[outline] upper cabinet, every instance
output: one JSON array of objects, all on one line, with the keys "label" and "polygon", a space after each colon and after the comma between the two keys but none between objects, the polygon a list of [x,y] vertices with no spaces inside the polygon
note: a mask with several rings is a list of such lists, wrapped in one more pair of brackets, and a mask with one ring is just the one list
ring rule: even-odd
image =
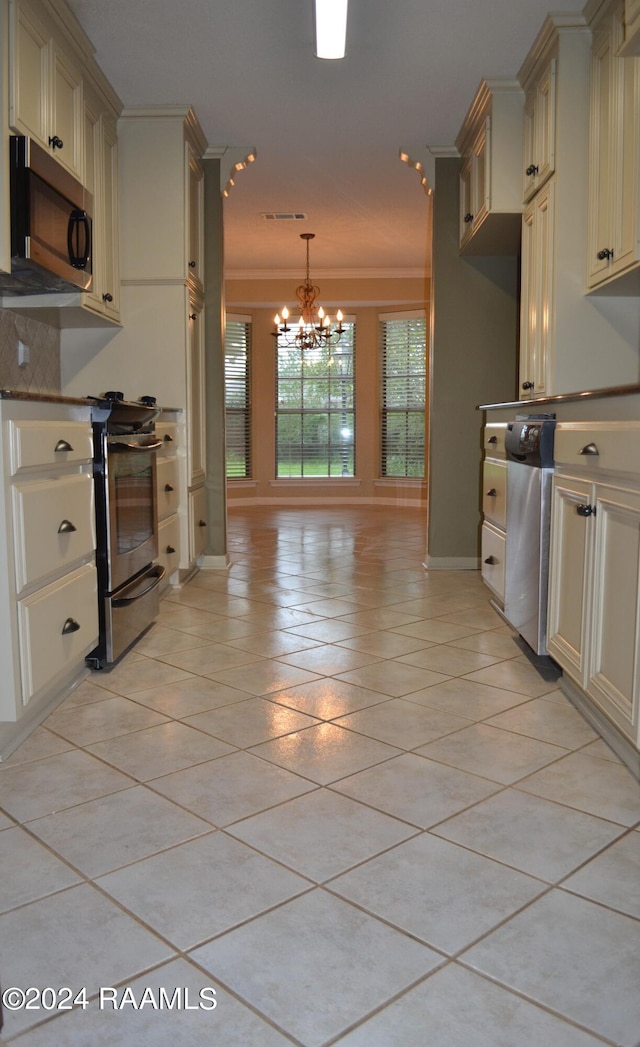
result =
[{"label": "upper cabinet", "polygon": [[555,96],[556,72],[556,59],[551,57],[527,93],[524,106],[523,155],[523,199],[527,203],[554,172],[555,168],[556,103]]},{"label": "upper cabinet", "polygon": [[[8,126],[11,132],[34,139],[62,166],[88,189],[92,197],[92,287],[89,292],[63,296],[53,292],[23,297],[5,292],[1,302],[3,308],[36,311],[41,308],[57,308],[59,327],[88,327],[118,323],[120,315],[117,119],[123,106],[94,60],[92,46],[66,4],[54,4],[46,0],[8,0]],[[3,268],[10,271],[10,261]]]},{"label": "upper cabinet", "polygon": [[618,295],[636,295],[640,293],[640,58],[618,56],[625,36],[625,10],[622,0],[600,4],[593,21],[593,43],[591,63],[591,103],[589,177],[589,220],[587,244],[587,286],[589,290],[602,290]]},{"label": "upper cabinet", "polygon": [[189,213],[188,218],[188,250],[187,254],[188,272],[188,279],[193,290],[203,292],[203,268],[204,264],[203,237],[204,230],[203,221],[203,192],[204,182],[202,164],[190,135],[185,142],[185,160],[187,168]]},{"label": "upper cabinet", "polygon": [[455,143],[463,160],[460,177],[460,250],[467,254],[516,255],[519,250],[522,206],[520,168],[522,152],[522,122],[523,92],[517,81],[500,79],[482,81]]},{"label": "upper cabinet", "polygon": [[84,172],[83,131],[82,74],[64,50],[40,11],[26,0],[13,0],[10,4],[10,126],[16,133],[29,136],[54,155],[60,164],[82,181]]}]

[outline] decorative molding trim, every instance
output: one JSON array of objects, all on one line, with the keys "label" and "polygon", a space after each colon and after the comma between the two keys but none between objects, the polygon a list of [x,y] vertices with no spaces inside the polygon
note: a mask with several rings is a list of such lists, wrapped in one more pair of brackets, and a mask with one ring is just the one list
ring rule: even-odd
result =
[{"label": "decorative molding trim", "polygon": [[[379,280],[402,279],[423,279],[430,276],[430,269],[416,267],[414,268],[368,269],[328,269],[314,270],[314,279],[322,280],[333,279],[364,279]],[[296,269],[231,269],[225,270],[225,280],[262,280],[266,281],[281,280],[300,280],[300,268]]]},{"label": "decorative molding trim", "polygon": [[423,566],[428,570],[479,570],[480,566],[480,559],[477,557],[433,557],[428,555],[425,559]]},{"label": "decorative molding trim", "polygon": [[423,508],[426,504],[425,499],[405,497],[342,497],[322,496],[296,497],[288,496],[284,493],[277,497],[269,497],[229,498],[227,504],[230,509],[246,507],[306,507],[331,506],[354,507],[373,507],[378,506],[402,508]]}]

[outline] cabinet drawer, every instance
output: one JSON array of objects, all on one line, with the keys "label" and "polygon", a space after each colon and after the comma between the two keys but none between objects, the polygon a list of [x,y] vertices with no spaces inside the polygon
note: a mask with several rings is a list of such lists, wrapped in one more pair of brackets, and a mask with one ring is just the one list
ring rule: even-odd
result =
[{"label": "cabinet drawer", "polygon": [[485,523],[482,528],[482,579],[503,602],[504,599],[505,547],[506,541],[504,532],[500,532],[489,524]]},{"label": "cabinet drawer", "polygon": [[559,423],[555,432],[554,459],[557,466],[562,465],[580,466],[589,470],[640,473],[640,423],[626,423]]},{"label": "cabinet drawer", "polygon": [[95,548],[94,491],[92,476],[86,472],[48,480],[41,480],[15,484],[13,490],[15,531],[16,582],[18,592],[26,586],[91,554]]},{"label": "cabinet drawer", "polygon": [[178,478],[178,467],[176,459],[158,459],[156,471],[158,519],[161,520],[177,511],[179,501]]},{"label": "cabinet drawer", "polygon": [[190,556],[192,560],[202,555],[206,547],[208,531],[207,524],[207,505],[205,488],[201,487],[189,493],[189,512],[191,545]]},{"label": "cabinet drawer", "polygon": [[155,429],[157,438],[162,442],[162,447],[158,452],[158,457],[168,455],[173,455],[177,452],[178,444],[178,428],[176,423],[162,422],[156,422]]},{"label": "cabinet drawer", "polygon": [[483,464],[483,515],[499,527],[505,528],[506,518],[507,463],[487,459]]},{"label": "cabinet drawer", "polygon": [[178,569],[180,556],[179,537],[179,520],[176,514],[160,522],[158,532],[158,562],[166,568],[165,578],[168,582],[169,577]]},{"label": "cabinet drawer", "polygon": [[489,423],[484,426],[484,451],[486,455],[495,458],[505,458],[505,438],[507,423]]},{"label": "cabinet drawer", "polygon": [[68,463],[93,459],[92,429],[90,423],[65,421],[9,421],[10,458],[12,474],[31,466],[63,465]]},{"label": "cabinet drawer", "polygon": [[84,657],[98,642],[98,606],[96,568],[87,563],[69,574],[18,603],[23,699],[24,704],[60,673],[73,667],[74,663],[81,665]]}]

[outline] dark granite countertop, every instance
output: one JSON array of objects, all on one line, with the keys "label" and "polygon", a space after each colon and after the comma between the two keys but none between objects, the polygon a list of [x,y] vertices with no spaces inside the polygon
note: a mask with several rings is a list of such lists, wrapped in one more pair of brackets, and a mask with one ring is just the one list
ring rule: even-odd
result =
[{"label": "dark granite countertop", "polygon": [[640,394],[640,385],[634,384],[572,393],[561,394],[524,400],[478,405],[478,410],[485,410],[512,408],[522,409],[534,407],[552,406],[556,404],[585,401],[592,399],[600,399],[611,397]]}]

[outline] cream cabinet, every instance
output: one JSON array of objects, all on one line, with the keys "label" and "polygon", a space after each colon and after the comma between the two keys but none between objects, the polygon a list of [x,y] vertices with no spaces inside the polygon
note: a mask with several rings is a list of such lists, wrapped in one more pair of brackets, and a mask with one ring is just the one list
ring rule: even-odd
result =
[{"label": "cream cabinet", "polygon": [[3,482],[0,488],[0,508],[4,526],[0,564],[0,653],[3,669],[3,685],[0,689],[0,754],[22,738],[85,672],[84,658],[97,644],[99,627],[95,553],[96,545],[90,407],[40,402],[0,399]]},{"label": "cream cabinet", "polygon": [[175,422],[159,421],[156,425],[156,434],[162,446],[157,453],[157,467],[156,474],[159,540],[158,545],[158,562],[165,567],[165,576],[163,580],[163,590],[169,586],[178,569],[180,560],[180,530],[178,514],[180,503],[180,472],[178,456],[179,443],[178,426]]},{"label": "cream cabinet", "polygon": [[550,393],[550,373],[552,366],[553,340],[555,244],[554,237],[554,201],[555,183],[551,178],[527,205],[523,214],[521,272],[521,317],[520,340],[520,394],[523,399],[533,398]]},{"label": "cream cabinet", "polygon": [[203,270],[204,257],[203,242],[204,235],[203,216],[203,169],[197,150],[188,138],[185,144],[185,159],[188,175],[188,200],[189,204],[188,233],[188,250],[187,254],[188,276],[190,288],[195,294],[202,294],[204,281]]},{"label": "cream cabinet", "polygon": [[[607,302],[585,295],[585,266],[588,218],[591,31],[583,14],[549,14],[518,74],[528,101],[538,99],[538,109],[547,114],[537,122],[541,128],[536,137],[547,143],[533,163],[539,170],[524,195],[532,194],[523,211],[522,240],[519,394],[522,400],[637,382],[637,355],[638,305],[631,299]],[[530,129],[525,131],[525,140],[536,141],[535,120],[529,115]]]},{"label": "cream cabinet", "polygon": [[613,4],[604,6],[594,27],[591,67],[591,94],[589,212],[587,247],[587,285],[590,290],[606,289],[615,294],[639,294],[640,290],[640,58],[622,58],[617,56],[624,37],[624,9],[621,0],[616,0]]},{"label": "cream cabinet", "polygon": [[482,468],[482,502],[483,522],[481,534],[481,572],[483,580],[493,594],[501,607],[504,602],[506,527],[507,471],[504,445],[506,429],[506,423],[490,423],[484,426],[484,442],[485,456]]},{"label": "cream cabinet", "polygon": [[117,134],[115,121],[101,111],[99,103],[93,96],[85,94],[85,185],[92,194],[94,201],[93,242],[93,278],[91,291],[86,295],[84,303],[87,309],[116,323],[120,322],[120,283],[119,262],[118,153]]},{"label": "cream cabinet", "polygon": [[[560,460],[553,482],[549,598],[549,653],[608,722],[637,750],[640,746],[639,718],[640,668],[640,476],[637,459],[615,455],[616,442],[626,426],[597,423],[590,426],[560,423],[557,430],[561,440],[556,453]],[[628,422],[627,433],[631,444],[640,442],[640,424]]]},{"label": "cream cabinet", "polygon": [[207,541],[207,531],[208,523],[207,516],[206,489],[202,486],[190,492],[189,497],[190,547],[191,555],[195,561],[205,553]]},{"label": "cream cabinet", "polygon": [[544,66],[527,93],[524,106],[523,153],[523,198],[525,202],[529,201],[555,171],[556,105],[556,58],[552,57]]},{"label": "cream cabinet", "polygon": [[520,237],[520,216],[522,211],[519,172],[522,149],[522,115],[523,93],[518,82],[498,79],[482,81],[455,142],[463,159],[460,178],[460,251],[469,254],[518,254]]},{"label": "cream cabinet", "polygon": [[73,59],[65,52],[44,12],[42,3],[37,5],[25,0],[10,0],[10,68],[9,73],[10,95],[10,126],[17,133],[31,137],[55,156],[58,162],[81,181],[84,174],[83,133],[84,127],[82,75]]}]

